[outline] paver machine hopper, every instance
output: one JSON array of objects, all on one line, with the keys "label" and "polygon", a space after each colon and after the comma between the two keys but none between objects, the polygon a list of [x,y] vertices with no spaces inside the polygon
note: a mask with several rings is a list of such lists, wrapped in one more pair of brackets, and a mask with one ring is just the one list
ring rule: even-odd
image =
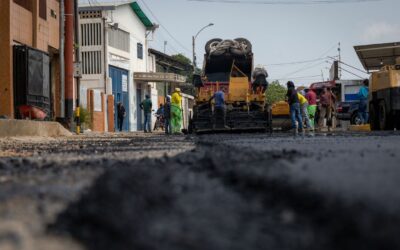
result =
[{"label": "paver machine hopper", "polygon": [[[241,38],[233,40],[229,40],[213,39],[206,44],[206,52],[204,56],[203,68],[201,74],[194,75],[193,79],[193,83],[196,88],[197,92],[195,99],[196,103],[193,109],[193,115],[189,126],[191,131],[195,132],[226,131],[239,130],[246,131],[255,130],[272,131],[271,111],[269,106],[266,101],[265,88],[261,85],[255,88],[252,86],[253,60],[252,45],[248,40]],[[214,102],[210,100],[214,93],[223,89],[226,105],[224,117],[219,116],[215,110]]]}]

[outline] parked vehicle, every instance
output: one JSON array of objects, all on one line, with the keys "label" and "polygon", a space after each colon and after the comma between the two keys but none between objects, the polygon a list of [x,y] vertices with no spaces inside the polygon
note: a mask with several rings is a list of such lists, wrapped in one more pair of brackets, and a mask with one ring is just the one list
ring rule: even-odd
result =
[{"label": "parked vehicle", "polygon": [[360,102],[354,101],[348,101],[346,102],[339,102],[337,105],[336,111],[337,111],[336,115],[337,119],[342,120],[346,120],[350,121],[350,124],[354,125],[358,125],[362,123],[358,115],[359,103]]}]

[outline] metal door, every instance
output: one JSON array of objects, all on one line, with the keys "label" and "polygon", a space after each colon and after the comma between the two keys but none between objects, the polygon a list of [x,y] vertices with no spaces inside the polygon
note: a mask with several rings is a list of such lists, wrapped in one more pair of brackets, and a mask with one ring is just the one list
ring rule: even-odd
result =
[{"label": "metal door", "polygon": [[123,131],[129,131],[129,106],[128,83],[129,85],[128,76],[128,71],[123,69],[118,68],[110,65],[109,70],[109,74],[112,81],[112,90],[114,97],[114,118],[115,130],[118,130],[117,109],[117,105],[120,101],[125,108],[126,114],[123,123]]}]

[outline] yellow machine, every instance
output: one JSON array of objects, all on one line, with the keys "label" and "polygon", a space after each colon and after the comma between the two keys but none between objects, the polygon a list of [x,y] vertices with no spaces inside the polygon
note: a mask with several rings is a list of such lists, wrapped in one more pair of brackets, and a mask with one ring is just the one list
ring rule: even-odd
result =
[{"label": "yellow machine", "polygon": [[[226,52],[221,55],[212,55],[205,53],[203,69],[201,75],[195,75],[193,82],[197,90],[196,103],[193,109],[193,116],[189,128],[194,132],[226,130],[259,130],[270,131],[272,127],[270,108],[266,102],[266,94],[259,90],[253,91],[251,82],[253,67],[253,56],[252,52],[242,55]],[[218,115],[215,108],[215,102],[210,100],[218,90],[224,91],[225,103],[225,110],[224,114]]]},{"label": "yellow machine", "polygon": [[396,43],[390,43],[369,45],[357,46],[354,47],[359,58],[364,67],[368,72],[373,71],[370,78],[369,111],[370,117],[371,129],[376,130],[391,130],[395,128],[400,129],[400,42]]}]

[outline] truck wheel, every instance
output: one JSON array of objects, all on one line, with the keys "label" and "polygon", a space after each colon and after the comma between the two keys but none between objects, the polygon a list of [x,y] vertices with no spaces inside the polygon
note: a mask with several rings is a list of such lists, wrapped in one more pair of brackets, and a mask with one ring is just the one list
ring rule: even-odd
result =
[{"label": "truck wheel", "polygon": [[215,38],[210,40],[206,43],[205,48],[205,50],[207,54],[209,54],[211,50],[212,46],[211,45],[212,43],[214,47],[215,45],[216,44],[222,41],[223,40],[219,38]]},{"label": "truck wheel", "polygon": [[352,125],[360,125],[362,123],[360,118],[358,114],[358,112],[354,112],[351,117],[350,122]]},{"label": "truck wheel", "polygon": [[379,130],[378,118],[376,108],[373,102],[372,101],[369,105],[369,118],[370,122],[371,130]]},{"label": "truck wheel", "polygon": [[385,101],[383,100],[381,100],[378,105],[378,115],[379,119],[378,123],[380,131],[381,130],[389,130],[393,129],[393,126],[391,122],[390,112],[386,109]]},{"label": "truck wheel", "polygon": [[237,38],[233,40],[237,42],[241,45],[240,46],[244,49],[244,54],[249,54],[252,50],[252,45],[250,41],[244,38]]}]

